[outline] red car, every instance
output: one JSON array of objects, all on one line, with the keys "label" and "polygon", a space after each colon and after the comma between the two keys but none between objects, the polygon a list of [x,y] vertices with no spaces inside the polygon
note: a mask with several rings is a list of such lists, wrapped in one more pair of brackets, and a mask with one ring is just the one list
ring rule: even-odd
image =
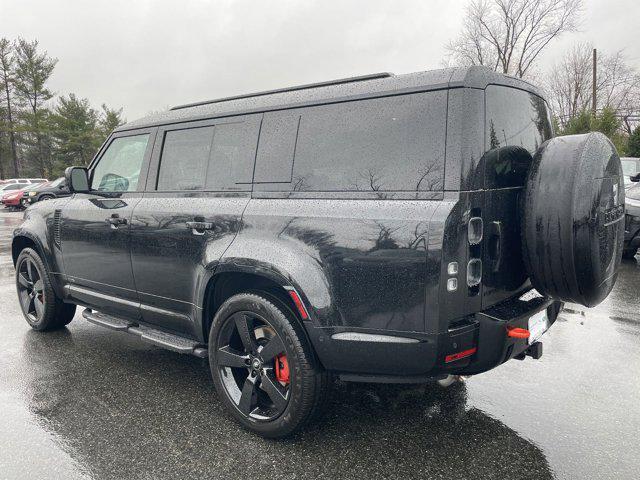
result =
[{"label": "red car", "polygon": [[23,189],[13,190],[9,191],[2,196],[1,201],[3,205],[7,208],[18,208],[22,207],[21,201],[26,190],[34,188],[36,186],[33,184],[27,184]]}]

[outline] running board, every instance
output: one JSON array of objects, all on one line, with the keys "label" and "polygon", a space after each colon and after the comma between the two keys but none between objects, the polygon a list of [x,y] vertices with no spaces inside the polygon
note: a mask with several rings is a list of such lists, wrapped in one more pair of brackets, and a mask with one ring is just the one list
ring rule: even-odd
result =
[{"label": "running board", "polygon": [[145,326],[139,325],[134,322],[98,312],[94,312],[87,308],[82,312],[82,316],[91,323],[108,328],[112,330],[121,331],[139,336],[142,341],[173,351],[184,354],[190,354],[202,358],[208,358],[208,353],[207,348],[200,343],[180,336],[168,333]]}]

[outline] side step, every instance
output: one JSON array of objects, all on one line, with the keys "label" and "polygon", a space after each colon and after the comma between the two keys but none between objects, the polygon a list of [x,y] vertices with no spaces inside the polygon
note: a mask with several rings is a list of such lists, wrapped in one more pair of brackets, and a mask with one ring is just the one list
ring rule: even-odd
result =
[{"label": "side step", "polygon": [[208,358],[208,353],[207,348],[200,343],[193,340],[176,335],[168,333],[145,326],[139,325],[134,322],[98,312],[94,312],[87,308],[82,312],[82,316],[90,322],[113,330],[126,332],[131,334],[138,335],[142,341],[170,350],[180,353],[194,355],[200,358]]}]

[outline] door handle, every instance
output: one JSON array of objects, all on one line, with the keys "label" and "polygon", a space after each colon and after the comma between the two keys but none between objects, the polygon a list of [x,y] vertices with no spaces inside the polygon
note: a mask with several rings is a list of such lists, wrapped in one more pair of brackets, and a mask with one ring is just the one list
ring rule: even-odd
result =
[{"label": "door handle", "polygon": [[212,222],[208,222],[196,220],[194,221],[186,221],[187,228],[191,229],[193,235],[204,235],[206,230],[215,230],[215,226]]},{"label": "door handle", "polygon": [[110,224],[111,229],[116,229],[121,225],[125,225],[127,224],[127,220],[126,218],[122,218],[117,214],[113,214],[112,216],[107,218],[106,222]]}]

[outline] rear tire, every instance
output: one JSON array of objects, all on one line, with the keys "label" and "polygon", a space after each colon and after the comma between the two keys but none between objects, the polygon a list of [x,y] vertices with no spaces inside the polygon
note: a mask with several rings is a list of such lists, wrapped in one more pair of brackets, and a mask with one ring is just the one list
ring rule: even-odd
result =
[{"label": "rear tire", "polygon": [[45,265],[38,253],[33,248],[26,248],[21,251],[16,262],[16,284],[19,303],[24,317],[32,329],[39,331],[49,331],[61,328],[70,323],[74,317],[76,306],[72,304],[67,304],[57,297],[49,279],[49,274]]},{"label": "rear tire", "polygon": [[[209,355],[211,371],[215,386],[226,409],[241,425],[264,437],[277,438],[289,435],[316,417],[328,390],[328,376],[319,364],[301,326],[290,310],[276,298],[258,293],[242,293],[227,299],[215,314],[209,336]],[[283,356],[288,365],[286,379],[283,375],[283,363],[275,365]]]}]

